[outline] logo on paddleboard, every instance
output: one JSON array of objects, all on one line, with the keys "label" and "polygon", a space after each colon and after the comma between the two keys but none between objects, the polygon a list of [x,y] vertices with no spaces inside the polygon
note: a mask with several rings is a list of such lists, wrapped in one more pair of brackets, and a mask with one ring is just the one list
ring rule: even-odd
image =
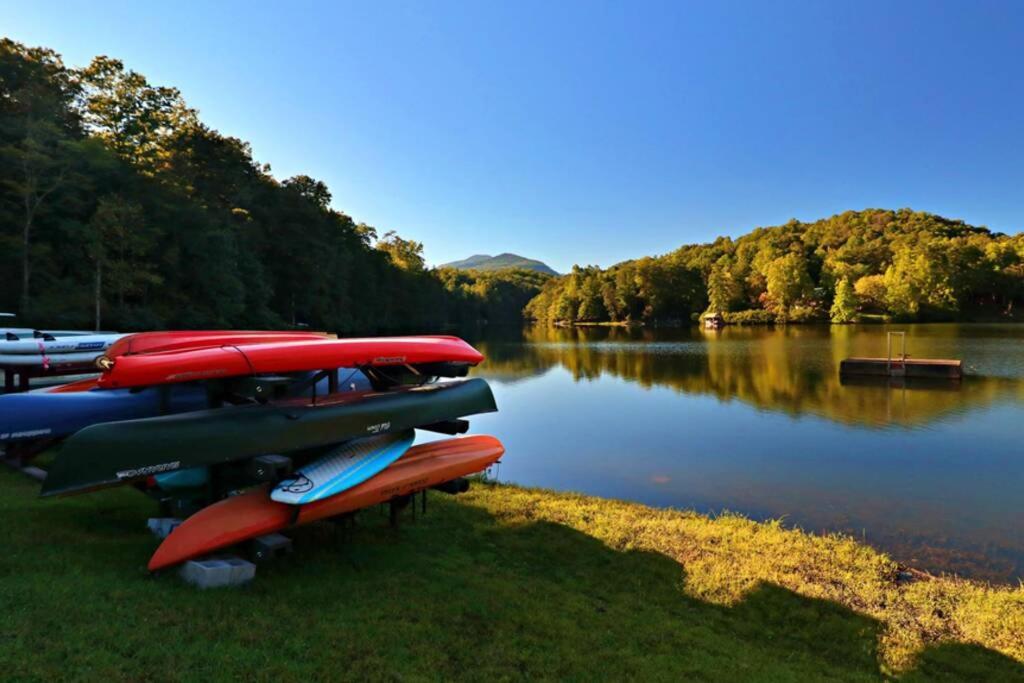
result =
[{"label": "logo on paddleboard", "polygon": [[96,342],[82,342],[78,344],[75,348],[82,351],[93,350],[101,350],[104,346],[106,342],[98,341]]},{"label": "logo on paddleboard", "polygon": [[180,460],[172,462],[126,470],[118,471],[116,474],[119,479],[129,479],[152,475],[175,470],[180,469]]},{"label": "logo on paddleboard", "polygon": [[300,473],[294,480],[287,482],[283,482],[277,486],[277,490],[286,493],[299,494],[311,491],[315,487],[311,479]]},{"label": "logo on paddleboard", "polygon": [[96,367],[103,371],[110,371],[114,366],[114,359],[110,358],[106,356],[99,356],[95,361]]},{"label": "logo on paddleboard", "polygon": [[374,364],[382,365],[391,364],[403,364],[407,361],[405,356],[392,356],[390,357],[378,357],[373,360]]},{"label": "logo on paddleboard", "polygon": [[370,434],[380,434],[387,431],[391,428],[391,424],[389,420],[388,422],[386,422],[370,425],[367,428],[367,432]]}]

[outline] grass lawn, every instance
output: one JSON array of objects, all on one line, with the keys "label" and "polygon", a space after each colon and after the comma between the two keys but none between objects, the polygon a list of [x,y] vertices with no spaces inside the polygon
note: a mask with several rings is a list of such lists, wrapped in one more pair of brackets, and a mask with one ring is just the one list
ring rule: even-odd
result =
[{"label": "grass lawn", "polygon": [[1024,589],[997,589],[945,579],[896,585],[894,565],[882,555],[846,539],[814,537],[733,517],[713,520],[694,514],[506,486],[479,486],[458,500],[433,493],[427,515],[393,530],[375,510],[362,513],[355,529],[324,523],[294,530],[295,555],[259,569],[255,582],[243,588],[198,591],[170,574],[150,578],[143,567],[158,543],[143,527],[154,506],[135,491],[123,489],[59,500],[37,500],[37,483],[4,470],[0,474],[0,663],[4,680],[79,679],[104,680],[516,679],[774,681],[874,681],[896,672],[902,680],[1024,680]]}]

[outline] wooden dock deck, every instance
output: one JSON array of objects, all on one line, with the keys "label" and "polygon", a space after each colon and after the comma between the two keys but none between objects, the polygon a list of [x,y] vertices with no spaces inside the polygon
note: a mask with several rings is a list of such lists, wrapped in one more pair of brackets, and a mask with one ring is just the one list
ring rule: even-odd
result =
[{"label": "wooden dock deck", "polygon": [[856,357],[842,360],[840,364],[840,375],[850,375],[944,379],[962,379],[962,361],[958,359],[944,359],[878,358]]}]

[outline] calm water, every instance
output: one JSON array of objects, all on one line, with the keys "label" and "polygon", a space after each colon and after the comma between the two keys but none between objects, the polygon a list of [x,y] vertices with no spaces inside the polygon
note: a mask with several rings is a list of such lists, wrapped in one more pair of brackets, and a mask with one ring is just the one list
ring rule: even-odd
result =
[{"label": "calm water", "polygon": [[499,472],[500,480],[705,511],[734,510],[757,518],[784,517],[789,524],[811,530],[848,531],[916,567],[1002,581],[1024,578],[1024,325],[913,325],[892,327],[906,331],[910,356],[963,358],[968,376],[959,384],[895,386],[839,383],[838,361],[851,355],[885,356],[885,326],[846,327],[728,328],[722,331],[531,328],[490,332],[474,341],[489,360],[477,372],[492,381],[501,413],[475,419],[473,431],[494,433],[509,449]]}]

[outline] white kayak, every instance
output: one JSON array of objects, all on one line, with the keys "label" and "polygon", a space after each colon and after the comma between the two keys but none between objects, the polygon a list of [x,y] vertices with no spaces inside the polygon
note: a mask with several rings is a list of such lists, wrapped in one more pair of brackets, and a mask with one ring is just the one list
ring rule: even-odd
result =
[{"label": "white kayak", "polygon": [[116,341],[126,335],[118,334],[88,334],[72,336],[60,337],[48,341],[43,338],[20,338],[16,340],[6,340],[0,337],[0,356],[15,354],[42,355],[73,354],[94,352],[98,355],[107,349]]}]

